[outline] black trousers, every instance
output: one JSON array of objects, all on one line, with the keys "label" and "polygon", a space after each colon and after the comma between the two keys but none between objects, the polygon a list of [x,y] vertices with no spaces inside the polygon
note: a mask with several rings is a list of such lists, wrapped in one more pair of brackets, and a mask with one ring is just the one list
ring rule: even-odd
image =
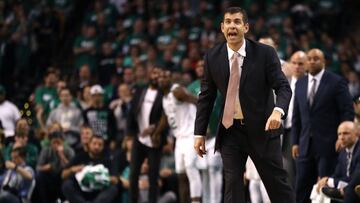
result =
[{"label": "black trousers", "polygon": [[245,166],[248,156],[252,159],[265,186],[271,201],[275,203],[295,203],[295,198],[294,193],[289,185],[286,172],[283,168],[282,157],[280,143],[280,137],[277,136],[268,141],[267,146],[263,155],[260,155],[255,149],[252,144],[249,140],[249,134],[247,131],[246,125],[242,125],[238,122],[234,122],[234,125],[227,130],[223,129],[223,133],[221,135],[221,145],[220,150],[223,162],[225,184],[224,201],[226,203],[245,203],[244,185],[244,181],[243,179],[245,170]]},{"label": "black trousers", "polygon": [[355,192],[355,187],[358,185],[360,185],[360,171],[357,171],[351,175],[351,179],[349,183],[344,189],[344,199],[343,203],[351,203],[360,202],[360,198]]},{"label": "black trousers", "polygon": [[151,148],[146,146],[141,143],[135,138],[132,148],[131,156],[130,169],[130,200],[135,203],[138,202],[139,192],[139,188],[138,183],[141,170],[142,163],[144,162],[145,158],[148,158],[148,166],[149,188],[149,203],[157,203],[157,198],[159,194],[158,185],[159,171],[161,155],[161,148]]},{"label": "black trousers", "polygon": [[292,156],[292,152],[291,135],[291,129],[285,129],[283,134],[282,137],[282,150],[284,169],[287,171],[290,184],[291,185],[293,189],[295,189],[296,175],[296,168],[295,161]]},{"label": "black trousers", "polygon": [[74,178],[68,178],[68,179],[64,181],[62,186],[62,190],[67,200],[71,203],[90,203],[88,202],[97,203],[110,203],[116,198],[120,191],[116,185],[111,185],[107,188],[101,191],[91,192],[83,192],[78,184]]},{"label": "black trousers", "polygon": [[296,180],[296,199],[297,203],[311,203],[310,197],[313,185],[317,183],[319,177],[323,177],[327,176],[328,177],[332,175],[335,169],[337,161],[337,155],[331,156],[320,156],[316,155],[315,151],[317,146],[318,148],[318,143],[314,143],[312,139],[310,139],[310,144],[309,151],[306,156],[299,156],[296,160],[296,169],[297,173]]}]

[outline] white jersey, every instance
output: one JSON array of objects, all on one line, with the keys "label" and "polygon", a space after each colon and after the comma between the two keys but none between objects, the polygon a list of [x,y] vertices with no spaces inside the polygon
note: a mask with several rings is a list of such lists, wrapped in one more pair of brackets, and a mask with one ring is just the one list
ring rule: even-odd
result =
[{"label": "white jersey", "polygon": [[173,90],[180,86],[177,84],[173,84],[169,93],[163,97],[163,108],[166,115],[170,127],[173,133],[176,138],[191,137],[194,135],[194,126],[196,114],[196,105],[186,102],[182,102],[176,99],[173,94]]}]

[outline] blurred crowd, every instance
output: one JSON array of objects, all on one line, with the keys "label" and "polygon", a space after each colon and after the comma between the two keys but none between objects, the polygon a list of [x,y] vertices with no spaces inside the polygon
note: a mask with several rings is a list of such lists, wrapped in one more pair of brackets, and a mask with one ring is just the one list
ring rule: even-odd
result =
[{"label": "blurred crowd", "polygon": [[[142,112],[136,111],[137,105],[143,105],[138,100],[146,98],[139,90],[158,87],[160,76],[151,76],[156,69],[161,72],[170,71],[172,82],[187,88],[196,97],[200,90],[200,79],[203,74],[203,54],[217,43],[225,41],[220,30],[223,10],[232,4],[227,0],[189,0],[179,1],[157,0],[138,0],[134,1],[120,0],[0,0],[0,121],[1,147],[0,175],[9,170],[17,171],[18,179],[14,183],[2,176],[0,185],[14,186],[17,191],[10,191],[25,201],[42,202],[60,202],[74,198],[71,202],[131,202],[135,193],[141,202],[150,202],[155,190],[157,200],[165,202],[190,202],[191,190],[188,181],[181,178],[175,167],[174,149],[176,140],[167,127],[161,128],[161,104],[158,117],[152,111],[146,121],[156,125],[156,129],[140,127]],[[292,55],[299,50],[306,52],[313,48],[321,48],[326,60],[326,69],[345,78],[351,95],[354,99],[356,118],[360,118],[360,47],[360,30],[358,25],[355,1],[322,0],[318,1],[307,0],[303,1],[275,0],[259,1],[243,0],[238,4],[248,12],[250,29],[246,37],[256,41],[262,38],[271,39],[270,44],[276,49],[286,75],[291,78],[296,67],[290,60]],[[214,160],[197,167],[202,175],[222,171],[221,161]],[[151,136],[151,145],[141,149],[143,143],[136,138],[144,132],[151,134],[161,134],[161,142],[157,144]],[[104,165],[108,172],[96,167],[96,178],[78,175],[86,165]],[[216,104],[209,128],[209,137],[214,137],[221,104]],[[203,192],[203,202],[219,202],[220,197],[206,197],[207,192]],[[222,179],[218,177],[204,185],[222,185]],[[143,157],[141,164],[131,159],[135,151],[133,146],[138,149],[136,157]],[[130,182],[138,181],[138,189],[131,188]],[[132,177],[131,169],[139,170],[136,178]],[[93,180],[103,176],[110,177],[100,181]],[[154,168],[157,175],[154,187]],[[160,88],[158,94],[162,96]]]}]

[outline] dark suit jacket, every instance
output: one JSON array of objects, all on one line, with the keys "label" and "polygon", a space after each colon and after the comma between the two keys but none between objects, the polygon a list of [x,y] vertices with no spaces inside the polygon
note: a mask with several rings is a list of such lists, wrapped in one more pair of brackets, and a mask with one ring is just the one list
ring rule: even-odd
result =
[{"label": "dark suit jacket", "polygon": [[337,128],[342,121],[352,121],[354,118],[354,111],[351,97],[345,80],[339,76],[325,70],[316,93],[313,104],[310,109],[307,97],[308,81],[308,76],[305,76],[299,79],[296,84],[294,106],[292,122],[292,145],[299,145],[299,152],[300,156],[305,156],[308,154],[309,150],[310,137],[312,136],[312,141],[316,147],[315,148],[315,154],[324,157],[331,157],[335,155],[335,145],[337,138]]},{"label": "dark suit jacket", "polygon": [[[264,132],[266,121],[271,114],[275,106],[282,108],[285,112],[284,118],[285,118],[292,93],[288,82],[282,71],[279,59],[275,51],[272,47],[256,42],[252,40],[246,39],[246,56],[244,60],[240,82],[239,96],[242,109],[250,140],[252,144],[259,153],[262,153],[265,148],[268,139],[280,135],[278,131]],[[195,128],[195,135],[206,135],[206,130],[218,89],[225,101],[230,71],[226,42],[214,47],[207,52],[204,59],[204,76],[201,81],[201,90],[198,101]],[[221,124],[223,109],[222,108],[217,135],[216,145],[215,149],[218,149],[221,144],[221,136],[225,129]],[[274,102],[273,89],[275,90],[276,98],[276,105]]]},{"label": "dark suit jacket", "polygon": [[339,154],[338,160],[334,174],[332,176],[334,179],[335,186],[337,185],[340,180],[347,182],[351,181],[350,180],[350,178],[355,171],[359,171],[360,169],[360,142],[358,139],[358,141],[355,145],[352,155],[352,161],[351,159],[350,169],[349,174],[350,172],[350,176],[349,178],[346,174],[347,170],[347,154],[345,149],[342,150]]},{"label": "dark suit jacket", "polygon": [[[136,88],[132,101],[131,101],[129,113],[127,120],[127,127],[126,134],[129,135],[134,136],[136,137],[139,133],[139,128],[137,120],[137,117],[140,112],[143,102],[148,88],[147,86],[145,87],[140,87]],[[162,93],[159,89],[156,97],[149,116],[150,116],[149,120],[151,126],[153,123],[156,127],[157,126],[163,113],[162,102]],[[164,138],[163,137],[162,142],[163,143],[164,142]]]}]

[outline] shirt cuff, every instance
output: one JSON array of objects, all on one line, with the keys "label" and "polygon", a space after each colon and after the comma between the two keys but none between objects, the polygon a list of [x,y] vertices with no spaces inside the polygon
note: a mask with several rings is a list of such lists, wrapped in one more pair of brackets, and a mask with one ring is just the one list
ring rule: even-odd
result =
[{"label": "shirt cuff", "polygon": [[200,135],[196,135],[193,137],[197,138],[201,138],[205,136]]},{"label": "shirt cuff", "polygon": [[329,177],[327,181],[327,185],[330,187],[334,188],[335,186],[334,179]]},{"label": "shirt cuff", "polygon": [[281,114],[282,117],[283,115],[284,117],[285,113],[283,109],[279,107],[275,107],[273,110],[279,111]]}]

